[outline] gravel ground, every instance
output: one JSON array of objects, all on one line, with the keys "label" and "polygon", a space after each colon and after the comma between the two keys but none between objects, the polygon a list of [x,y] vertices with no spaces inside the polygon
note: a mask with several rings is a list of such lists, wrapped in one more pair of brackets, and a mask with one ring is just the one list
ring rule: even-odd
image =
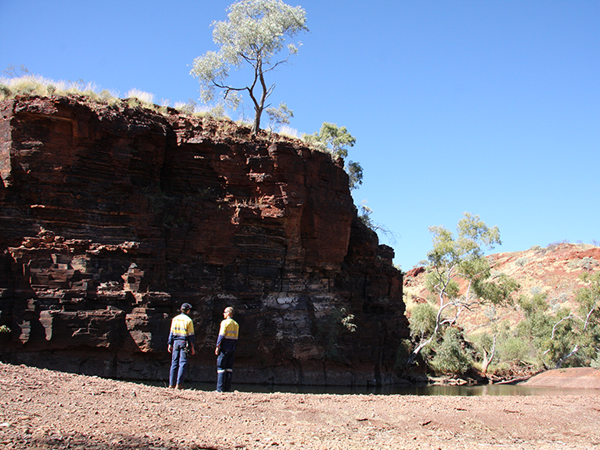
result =
[{"label": "gravel ground", "polygon": [[438,396],[360,395],[231,393],[223,394],[192,390],[178,390],[0,363],[0,448],[7,449],[262,449],[491,449],[600,449],[600,390],[585,396],[494,396],[472,397]]}]

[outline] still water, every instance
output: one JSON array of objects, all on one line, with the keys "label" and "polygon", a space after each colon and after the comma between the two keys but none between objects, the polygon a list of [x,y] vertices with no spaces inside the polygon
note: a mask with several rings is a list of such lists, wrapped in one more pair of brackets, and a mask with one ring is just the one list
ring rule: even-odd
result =
[{"label": "still water", "polygon": [[[519,396],[542,395],[600,395],[600,389],[586,389],[534,387],[522,385],[501,385],[469,386],[443,386],[437,385],[415,386],[348,387],[344,386],[318,386],[272,385],[237,384],[233,382],[233,389],[242,392],[267,393],[291,393],[324,394],[344,395],[359,394],[392,395],[415,395],[434,396],[438,395],[453,396]],[[215,385],[207,383],[197,383],[191,382],[185,384],[185,388],[206,391],[215,391]]]}]

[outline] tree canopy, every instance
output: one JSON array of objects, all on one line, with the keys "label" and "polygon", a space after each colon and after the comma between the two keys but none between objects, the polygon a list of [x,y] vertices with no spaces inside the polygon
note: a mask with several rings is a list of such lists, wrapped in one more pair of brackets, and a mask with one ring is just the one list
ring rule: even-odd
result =
[{"label": "tree canopy", "polygon": [[[220,48],[219,52],[210,51],[194,60],[191,74],[199,80],[201,87],[201,99],[207,103],[213,101],[215,96],[215,88],[223,92],[222,100],[237,102],[236,93],[245,91],[253,102],[255,112],[252,133],[256,134],[260,128],[261,115],[268,106],[265,102],[274,90],[275,84],[268,85],[265,75],[287,61],[290,56],[298,51],[299,43],[287,45],[287,55],[281,58],[275,58],[286,46],[286,40],[303,31],[307,31],[305,10],[300,7],[292,7],[279,0],[240,0],[229,7],[228,21],[213,22],[213,40]],[[251,74],[247,84],[237,86],[226,83],[232,69],[240,69],[245,66],[250,66]]]}]

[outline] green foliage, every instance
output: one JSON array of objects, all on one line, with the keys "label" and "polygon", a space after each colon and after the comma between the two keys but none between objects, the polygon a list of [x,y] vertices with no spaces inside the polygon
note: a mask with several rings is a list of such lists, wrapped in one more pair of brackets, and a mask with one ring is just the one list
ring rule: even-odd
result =
[{"label": "green foliage", "polygon": [[370,207],[367,206],[365,201],[361,202],[360,211],[358,217],[363,223],[365,225],[373,230],[375,230],[376,225],[374,223],[371,218],[373,211]]},{"label": "green foliage", "polygon": [[362,185],[363,175],[363,169],[359,162],[352,161],[348,161],[347,166],[346,164],[345,169],[349,176],[350,185],[350,189],[356,189],[360,185]]},{"label": "green foliage", "polygon": [[[304,134],[302,138],[305,142],[320,151],[329,152],[337,157],[344,158],[348,157],[348,147],[353,147],[357,140],[349,133],[346,127],[338,127],[336,124],[324,122],[321,127],[320,131],[310,135]],[[363,169],[359,162],[349,161],[344,167],[349,176],[350,185],[350,189],[355,189],[362,184],[363,176]]]},{"label": "green foliage", "polygon": [[495,338],[489,333],[485,332],[470,337],[470,340],[473,344],[475,346],[476,354],[481,356],[482,358],[490,354],[494,351],[495,343]]},{"label": "green foliage", "polygon": [[184,103],[183,102],[179,102],[175,104],[175,109],[176,109],[182,113],[189,115],[190,115],[194,114],[197,105],[195,100],[191,99],[188,99],[188,101]]},{"label": "green foliage", "polygon": [[[439,297],[441,309],[452,305],[457,308],[469,307],[472,303],[489,302],[496,304],[504,304],[512,302],[511,296],[518,286],[515,281],[502,274],[493,277],[487,260],[484,256],[484,250],[493,249],[495,245],[501,244],[499,231],[498,227],[490,228],[476,216],[464,212],[464,217],[458,222],[456,239],[450,231],[442,227],[429,227],[433,237],[433,248],[428,254],[428,264],[427,288]],[[466,294],[460,295],[458,284],[459,279],[465,280],[467,284]]]},{"label": "green foliage", "polygon": [[463,347],[464,340],[460,331],[454,327],[449,327],[445,332],[443,341],[437,349],[435,355],[431,361],[431,366],[438,372],[449,374],[463,374],[472,367],[473,361]]},{"label": "green foliage", "polygon": [[[254,104],[255,116],[252,131],[255,135],[260,128],[261,115],[266,107],[265,102],[273,91],[274,85],[267,86],[265,75],[287,61],[290,56],[298,52],[298,44],[287,44],[288,55],[284,58],[276,60],[275,57],[285,48],[286,38],[290,38],[302,31],[307,31],[305,11],[300,7],[292,7],[279,0],[240,0],[229,7],[228,21],[213,22],[213,41],[221,47],[218,52],[210,51],[194,60],[191,74],[199,80],[202,100],[208,103],[214,100],[216,89],[222,90],[224,99],[234,92],[246,92]],[[231,69],[240,69],[246,65],[250,66],[251,72],[247,86],[234,86],[226,83]]]},{"label": "green foliage", "polygon": [[318,146],[322,149],[326,149],[336,156],[344,158],[348,156],[348,147],[353,147],[357,140],[351,135],[349,133],[346,127],[339,127],[335,124],[324,122],[321,127],[320,131],[316,132],[311,135],[304,135],[303,138],[305,142],[314,144]]},{"label": "green foliage", "polygon": [[410,339],[403,339],[400,343],[396,353],[396,358],[394,366],[395,370],[403,369],[407,367],[407,361],[412,351],[413,345]]},{"label": "green foliage", "polygon": [[342,316],[340,320],[340,322],[345,329],[350,332],[353,333],[357,331],[357,325],[352,322],[355,318],[354,314],[347,314],[345,308],[342,308],[341,311]]},{"label": "green foliage", "polygon": [[600,351],[599,349],[596,353],[595,357],[592,360],[590,366],[597,369],[600,369]]},{"label": "green foliage", "polygon": [[12,92],[9,86],[8,86],[4,84],[0,83],[0,99],[3,99],[8,98],[11,96]]},{"label": "green foliage", "polygon": [[269,128],[272,133],[274,128],[281,125],[290,123],[290,118],[293,118],[293,111],[288,108],[286,104],[282,102],[277,109],[272,107],[265,110],[269,118]]},{"label": "green foliage", "polygon": [[339,344],[340,334],[344,332],[353,333],[357,331],[357,325],[353,323],[355,316],[342,307],[342,308],[334,310],[328,321],[318,326],[321,336],[322,342],[324,343],[323,352],[323,358],[326,359],[339,361],[342,359],[339,353]]},{"label": "green foliage", "polygon": [[11,330],[8,326],[4,325],[0,326],[0,333],[10,333],[11,331]]},{"label": "green foliage", "polygon": [[412,336],[418,336],[422,338],[430,335],[434,332],[436,325],[437,312],[433,306],[428,303],[423,303],[415,306],[411,311],[409,319],[411,332]]},{"label": "green foliage", "polygon": [[578,305],[577,309],[573,311],[563,308],[559,308],[555,311],[550,308],[546,296],[535,292],[531,298],[522,298],[519,303],[526,318],[517,326],[516,336],[526,342],[531,354],[530,361],[534,360],[548,367],[577,366],[590,366],[597,357],[600,338],[600,272],[592,274],[586,273],[582,275],[582,281],[588,285],[579,290],[575,298]]},{"label": "green foliage", "polygon": [[503,341],[499,346],[499,358],[501,361],[510,362],[516,365],[519,365],[524,362],[528,363],[531,362],[530,353],[530,346],[523,338],[512,336]]}]

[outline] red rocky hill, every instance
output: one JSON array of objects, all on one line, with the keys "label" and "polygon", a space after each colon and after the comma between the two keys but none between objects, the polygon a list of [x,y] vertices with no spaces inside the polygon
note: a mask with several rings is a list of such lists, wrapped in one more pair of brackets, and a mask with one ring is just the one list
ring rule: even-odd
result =
[{"label": "red rocky hill", "polygon": [[[584,286],[578,277],[585,271],[591,272],[600,270],[600,247],[584,244],[556,243],[544,248],[535,246],[525,251],[493,254],[487,257],[494,273],[504,273],[518,281],[521,287],[516,294],[516,299],[520,295],[530,295],[537,292],[546,294],[549,304],[555,307],[562,306],[575,307],[573,300],[578,289]],[[425,275],[423,268],[414,268],[405,275],[404,286],[405,300],[409,310],[414,303],[424,302],[429,294],[424,287]],[[484,306],[461,316],[460,323],[468,333],[484,329],[489,323],[489,310]],[[495,318],[500,321],[508,320],[515,324],[523,317],[517,305],[512,307],[495,307]]]}]

